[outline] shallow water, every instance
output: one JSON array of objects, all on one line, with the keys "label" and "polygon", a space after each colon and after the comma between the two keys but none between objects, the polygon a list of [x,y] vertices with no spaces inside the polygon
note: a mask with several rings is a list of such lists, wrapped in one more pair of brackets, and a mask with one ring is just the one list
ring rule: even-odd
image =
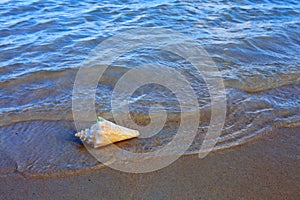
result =
[{"label": "shallow water", "polygon": [[[90,52],[103,40],[122,31],[139,27],[155,27],[171,29],[182,33],[195,40],[205,48],[213,59],[222,74],[226,88],[227,106],[226,122],[218,144],[215,149],[229,148],[259,138],[275,127],[296,127],[300,125],[300,60],[299,56],[300,42],[300,6],[298,0],[280,1],[202,1],[198,2],[188,1],[150,1],[140,2],[112,1],[108,2],[78,1],[63,2],[59,1],[38,1],[5,1],[0,4],[0,118],[1,146],[3,165],[11,161],[18,171],[43,171],[67,168],[82,168],[94,165],[94,160],[85,154],[80,142],[72,136],[76,131],[72,121],[72,95],[73,85],[77,71]],[[210,100],[205,83],[182,58],[158,50],[142,50],[127,54],[112,65],[101,80],[96,95],[96,113],[108,119],[113,120],[111,113],[111,95],[115,84],[125,72],[137,66],[149,63],[164,64],[183,72],[188,77],[199,101],[201,117],[199,121],[199,132],[187,153],[197,152],[203,140],[210,118]],[[152,151],[169,142],[176,133],[180,119],[180,108],[175,96],[165,88],[153,85],[148,85],[135,92],[130,110],[135,121],[140,124],[150,123],[148,113],[150,106],[156,103],[163,105],[169,115],[165,128],[158,134],[150,138],[124,142],[119,145],[123,148],[137,152]],[[46,155],[50,155],[49,160],[45,159]]]}]

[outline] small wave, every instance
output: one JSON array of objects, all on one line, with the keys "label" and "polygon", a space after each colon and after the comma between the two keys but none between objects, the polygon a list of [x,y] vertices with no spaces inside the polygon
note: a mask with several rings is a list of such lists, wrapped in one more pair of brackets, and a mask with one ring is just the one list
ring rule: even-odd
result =
[{"label": "small wave", "polygon": [[238,88],[246,92],[251,93],[261,92],[266,90],[278,88],[282,86],[289,85],[296,85],[300,83],[300,67],[284,67],[285,69],[273,71],[270,67],[263,68],[265,67],[257,68],[251,67],[251,71],[247,68],[243,67],[242,69],[236,69],[235,76],[230,79],[225,80],[225,84],[230,87]]}]

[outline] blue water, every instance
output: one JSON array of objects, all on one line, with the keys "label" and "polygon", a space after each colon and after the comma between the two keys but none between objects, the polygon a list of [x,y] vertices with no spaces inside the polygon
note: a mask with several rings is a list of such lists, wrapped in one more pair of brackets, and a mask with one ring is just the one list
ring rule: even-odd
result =
[{"label": "blue water", "polygon": [[[227,115],[224,129],[216,149],[229,148],[258,138],[273,128],[296,127],[300,125],[300,36],[300,5],[297,0],[275,1],[216,0],[212,1],[49,1],[8,1],[0,1],[0,116],[1,150],[20,166],[19,170],[35,170],[40,171],[65,167],[67,161],[62,161],[62,157],[81,157],[70,161],[72,167],[79,168],[89,166],[89,162],[80,156],[85,149],[77,150],[81,146],[80,141],[72,138],[76,128],[72,125],[72,90],[77,70],[95,47],[106,38],[132,28],[152,27],[171,29],[184,34],[197,42],[208,51],[222,74],[226,88],[227,104]],[[110,100],[115,81],[127,70],[141,64],[163,62],[174,68],[188,71],[189,65],[179,58],[173,58],[169,55],[155,51],[137,51],[116,62],[102,81],[102,87],[97,89],[96,112],[112,121]],[[172,118],[167,126],[177,128],[178,104],[175,96],[166,91],[158,89],[153,90],[150,86],[137,92],[140,97],[131,111],[139,123],[149,123],[147,116],[149,106],[155,103],[162,103]],[[191,153],[198,151],[210,118],[208,106],[210,100],[203,82],[194,77],[193,71],[189,71],[191,83],[198,97],[202,112],[199,127],[199,133],[189,151]],[[175,130],[172,128],[167,128],[153,140],[125,144],[124,148],[132,149],[130,145],[135,144],[135,148],[143,150],[157,147],[171,140]],[[44,166],[45,159],[38,159],[34,156],[37,151],[42,152],[47,142],[68,147],[64,149],[64,156],[57,156],[57,148],[52,148],[39,156],[39,158],[50,154],[51,162]],[[34,139],[46,133],[53,136],[40,143]],[[29,143],[38,145],[31,151],[24,153]],[[64,142],[50,141],[58,135],[64,138]],[[23,136],[18,139],[16,132]],[[12,141],[17,142],[17,148]],[[148,95],[143,95],[144,90]]]}]

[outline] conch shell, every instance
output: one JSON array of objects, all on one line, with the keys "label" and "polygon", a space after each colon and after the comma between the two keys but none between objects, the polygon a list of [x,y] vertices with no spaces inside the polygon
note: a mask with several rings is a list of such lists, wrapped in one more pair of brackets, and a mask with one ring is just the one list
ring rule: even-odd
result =
[{"label": "conch shell", "polygon": [[101,147],[106,145],[125,140],[137,137],[139,136],[139,132],[136,130],[134,130],[117,125],[98,116],[98,120],[96,124],[92,125],[90,129],[88,129],[88,128],[77,133],[74,135],[77,137],[91,145],[95,148]]}]

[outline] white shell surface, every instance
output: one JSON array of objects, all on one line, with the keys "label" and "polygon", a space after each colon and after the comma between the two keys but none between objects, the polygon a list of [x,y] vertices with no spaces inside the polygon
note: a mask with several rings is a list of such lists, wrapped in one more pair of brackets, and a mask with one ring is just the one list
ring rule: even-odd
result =
[{"label": "white shell surface", "polygon": [[93,125],[92,125],[90,129],[86,129],[79,132],[75,134],[75,136],[86,142],[96,148],[117,142],[137,137],[139,136],[139,132],[136,130],[131,129],[117,125],[111,122],[104,119],[102,119]]}]

